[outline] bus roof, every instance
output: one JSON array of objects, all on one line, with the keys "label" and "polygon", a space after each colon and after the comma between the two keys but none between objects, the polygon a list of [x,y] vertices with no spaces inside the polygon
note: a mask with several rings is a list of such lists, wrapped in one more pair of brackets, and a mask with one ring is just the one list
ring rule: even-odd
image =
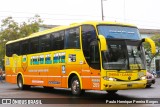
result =
[{"label": "bus roof", "polygon": [[16,42],[25,40],[36,37],[40,36],[54,32],[59,31],[66,29],[67,29],[78,26],[87,24],[94,25],[94,26],[102,24],[113,25],[125,26],[136,27],[135,25],[128,24],[124,23],[114,22],[98,21],[88,21],[80,23],[75,23],[71,24],[68,26],[60,26],[49,29],[42,31],[34,33],[26,37],[15,40],[9,41],[5,44],[8,44]]}]

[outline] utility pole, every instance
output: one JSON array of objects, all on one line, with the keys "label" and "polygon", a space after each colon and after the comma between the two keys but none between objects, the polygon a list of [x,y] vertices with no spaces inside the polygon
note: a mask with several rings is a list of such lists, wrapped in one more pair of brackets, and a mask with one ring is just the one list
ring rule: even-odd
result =
[{"label": "utility pole", "polygon": [[101,0],[101,9],[102,21],[104,20],[104,16],[103,9],[103,0]]}]

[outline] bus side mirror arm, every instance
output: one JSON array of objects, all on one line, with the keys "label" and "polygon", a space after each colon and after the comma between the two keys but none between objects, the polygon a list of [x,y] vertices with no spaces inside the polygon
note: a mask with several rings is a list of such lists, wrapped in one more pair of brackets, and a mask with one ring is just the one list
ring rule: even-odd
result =
[{"label": "bus side mirror arm", "polygon": [[143,38],[141,42],[141,44],[144,42],[148,42],[150,44],[151,48],[151,52],[154,56],[156,53],[156,48],[155,43],[152,39],[148,38]]},{"label": "bus side mirror arm", "polygon": [[106,38],[102,35],[98,35],[98,39],[100,44],[100,50],[103,51],[107,51],[107,47]]}]

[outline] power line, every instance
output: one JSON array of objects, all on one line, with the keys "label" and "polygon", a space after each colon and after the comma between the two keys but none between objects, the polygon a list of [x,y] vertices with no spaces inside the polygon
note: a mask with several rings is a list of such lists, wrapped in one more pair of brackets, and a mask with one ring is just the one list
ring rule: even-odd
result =
[{"label": "power line", "polygon": [[[160,26],[157,25],[160,25],[160,23],[159,23],[152,21],[140,20],[130,19],[126,19],[125,18],[126,22],[133,21],[138,25],[146,27],[149,27],[160,28]],[[81,21],[85,20],[89,20],[91,19],[87,19],[83,17],[84,18],[55,18],[49,17],[51,18],[47,17],[40,17],[41,19],[45,21],[50,20],[67,20],[65,21],[70,20],[76,20],[74,21],[78,20],[82,20]],[[33,17],[29,17],[23,16],[25,17],[21,17],[17,16],[19,17],[13,17],[11,18],[18,19],[28,19]],[[119,20],[123,20],[123,18],[111,17],[109,17],[107,18]],[[138,24],[139,21],[140,22],[147,23],[145,24]],[[3,18],[8,17],[10,16],[8,16],[0,16],[1,17],[5,17]],[[133,22],[131,23],[135,24]],[[150,24],[146,24],[148,23],[150,23]],[[155,26],[156,23],[157,26]]]},{"label": "power line", "polygon": [[[83,16],[94,17],[101,18],[101,16],[97,15],[83,15],[69,14],[58,14],[44,13],[39,13],[40,14],[53,15],[55,16],[53,17],[57,16],[61,15],[59,16],[63,15],[64,17],[64,15],[69,16],[81,16],[85,17]],[[37,14],[37,13],[27,12],[13,11],[0,11],[0,12],[11,13],[15,13],[28,14]],[[142,20],[137,20],[133,19],[125,18],[126,21],[137,21],[142,22],[153,23],[160,24],[160,23],[154,22],[155,21],[150,21],[144,20],[146,21]],[[111,17],[106,16],[109,18],[112,18],[117,20],[122,19],[120,20],[125,20],[123,18]],[[23,17],[17,16],[19,17],[12,17],[15,18],[32,18],[30,17]],[[44,18],[47,19],[55,19],[53,18]],[[7,16],[0,16],[1,17],[9,17]],[[59,19],[62,20],[68,20],[68,19]],[[56,19],[54,20],[60,20],[58,19],[60,18]],[[69,20],[73,20],[74,19],[70,19]],[[80,19],[75,19],[78,20]],[[105,15],[104,17],[106,17]]]},{"label": "power line", "polygon": [[5,13],[14,13],[27,14],[38,14],[51,15],[64,16],[64,15],[67,16],[82,16],[95,17],[102,17],[99,15],[90,15],[86,14],[88,15],[84,14],[83,15],[77,14],[63,14],[53,13],[55,14],[49,13],[38,13],[26,12],[22,12],[18,11],[20,12],[16,11],[0,11],[0,12]]}]

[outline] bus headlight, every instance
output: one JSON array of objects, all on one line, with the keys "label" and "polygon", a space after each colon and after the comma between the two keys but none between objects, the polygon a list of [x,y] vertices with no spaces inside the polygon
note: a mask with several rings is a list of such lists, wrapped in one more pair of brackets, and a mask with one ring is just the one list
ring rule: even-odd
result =
[{"label": "bus headlight", "polygon": [[144,80],[147,78],[144,76],[139,79]]},{"label": "bus headlight", "polygon": [[102,78],[105,80],[112,81],[116,81],[116,79],[112,77],[108,77],[106,76]]}]

